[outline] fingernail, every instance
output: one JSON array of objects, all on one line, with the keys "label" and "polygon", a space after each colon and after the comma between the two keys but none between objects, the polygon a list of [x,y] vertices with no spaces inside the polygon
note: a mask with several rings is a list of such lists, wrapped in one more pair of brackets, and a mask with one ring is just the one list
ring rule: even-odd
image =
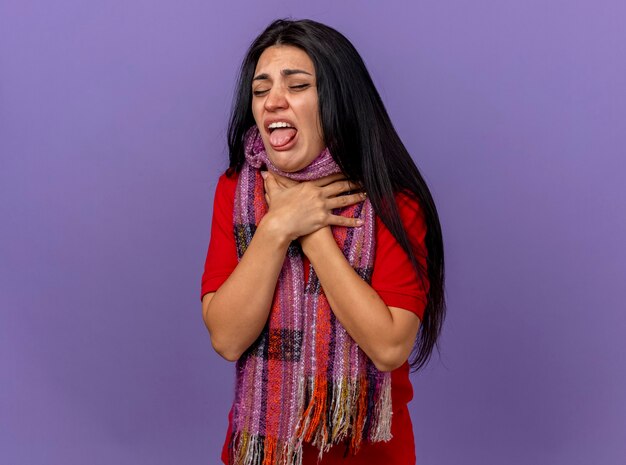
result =
[{"label": "fingernail", "polygon": [[268,174],[267,171],[261,171],[261,175],[263,178],[264,179],[266,178]]},{"label": "fingernail", "polygon": [[358,226],[360,226],[364,224],[364,221],[361,219],[357,219],[356,222]]}]

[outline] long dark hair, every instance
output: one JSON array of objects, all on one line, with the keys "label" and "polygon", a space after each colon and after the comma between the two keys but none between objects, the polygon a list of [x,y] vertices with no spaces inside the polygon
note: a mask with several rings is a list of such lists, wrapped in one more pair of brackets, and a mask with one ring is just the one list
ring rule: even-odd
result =
[{"label": "long dark hair", "polygon": [[[408,255],[420,279],[427,275],[429,287],[425,311],[409,362],[415,372],[427,363],[438,340],[446,312],[444,289],[444,256],[441,226],[435,205],[426,183],[395,130],[377,90],[361,57],[347,38],[335,29],[311,20],[278,19],[272,22],[252,43],[241,66],[233,103],[228,132],[228,141],[230,161],[227,177],[240,171],[245,159],[243,142],[245,131],[255,123],[251,108],[251,90],[253,74],[259,57],[266,48],[275,45],[291,45],[304,50],[313,61],[316,74],[319,110],[325,144],[347,178],[362,184],[372,203],[374,210]],[[427,271],[423,270],[416,257],[400,217],[393,194],[398,192],[404,192],[419,202],[427,229],[425,240]]]}]

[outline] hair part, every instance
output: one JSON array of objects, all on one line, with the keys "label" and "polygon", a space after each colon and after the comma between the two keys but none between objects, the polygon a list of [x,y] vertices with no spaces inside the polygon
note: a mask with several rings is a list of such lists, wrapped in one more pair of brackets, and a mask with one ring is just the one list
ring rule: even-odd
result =
[{"label": "hair part", "polygon": [[[428,278],[427,305],[409,361],[413,372],[425,366],[438,342],[446,312],[445,293],[445,270],[442,232],[437,210],[429,188],[394,128],[380,96],[360,55],[348,39],[335,29],[312,20],[276,19],[252,43],[242,63],[235,92],[228,131],[229,163],[227,176],[240,171],[245,160],[244,134],[255,123],[251,108],[252,92],[252,79],[259,57],[266,48],[277,45],[290,45],[304,50],[312,60],[316,72],[319,114],[326,146],[346,177],[363,185],[376,213],[407,254],[422,284]],[[419,250],[409,241],[410,229],[405,230],[395,200],[395,194],[401,192],[418,201],[426,228],[425,250]],[[426,257],[426,271],[418,261],[415,254]]]}]

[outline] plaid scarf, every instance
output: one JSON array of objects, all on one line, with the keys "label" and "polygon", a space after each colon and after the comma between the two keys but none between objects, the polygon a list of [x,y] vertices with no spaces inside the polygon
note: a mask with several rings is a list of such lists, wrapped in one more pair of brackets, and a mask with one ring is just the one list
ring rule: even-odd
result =
[{"label": "plaid scarf", "polygon": [[[356,454],[362,441],[377,442],[391,440],[391,373],[379,371],[334,316],[314,269],[309,266],[309,282],[305,285],[301,245],[297,240],[290,244],[278,280],[267,323],[258,338],[236,362],[236,385],[230,443],[230,464],[261,465],[298,465],[302,463],[302,442],[310,442],[320,450],[319,458],[333,445],[344,440],[351,453]],[[233,225],[238,257],[240,261],[259,222],[267,211],[260,168],[265,164],[268,169],[295,180],[312,180],[341,171],[326,148],[308,167],[293,173],[283,172],[274,166],[268,158],[257,126],[252,126],[245,135],[246,159],[238,179],[235,196]],[[364,224],[358,228],[332,226],[333,236],[349,262],[362,279],[370,284],[373,267],[375,238],[375,216],[368,198],[357,204],[332,210],[335,215],[364,218]]]}]

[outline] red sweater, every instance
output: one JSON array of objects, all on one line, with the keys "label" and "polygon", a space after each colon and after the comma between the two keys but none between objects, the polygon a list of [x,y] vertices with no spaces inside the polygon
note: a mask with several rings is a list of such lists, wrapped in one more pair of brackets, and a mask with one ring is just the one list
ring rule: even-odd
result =
[{"label": "red sweater", "polygon": [[[324,455],[320,465],[378,464],[415,465],[415,457],[413,431],[407,405],[414,395],[409,376],[409,366],[407,362],[392,372],[392,405],[393,411],[391,432],[393,437],[389,442],[363,443],[356,456],[343,457],[345,447],[337,445]],[[376,215],[376,237],[375,258],[371,284],[387,306],[399,307],[414,313],[422,320],[429,283],[425,280],[425,289],[421,285],[407,255],[380,219]],[[223,173],[218,180],[215,192],[211,234],[201,285],[201,299],[206,293],[216,291],[229,276],[238,263],[233,231],[233,211],[237,174],[230,179]],[[402,222],[415,249],[425,250],[424,241],[426,230],[422,214],[416,201],[403,194],[395,194]],[[303,454],[303,465],[316,465],[318,449],[305,442]],[[232,425],[232,412],[231,408],[228,430],[222,452],[222,462],[228,464],[228,446]],[[304,256],[305,283],[308,279],[308,258]],[[422,265],[426,267],[425,259],[416,254]]]}]

